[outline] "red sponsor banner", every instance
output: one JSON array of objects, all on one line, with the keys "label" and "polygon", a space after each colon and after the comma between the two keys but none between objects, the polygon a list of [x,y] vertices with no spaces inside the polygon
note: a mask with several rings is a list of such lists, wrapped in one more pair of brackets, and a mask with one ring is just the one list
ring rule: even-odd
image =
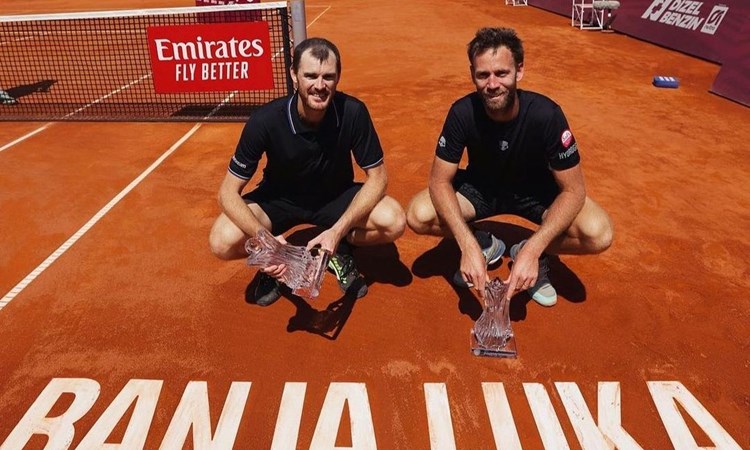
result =
[{"label": "red sponsor banner", "polygon": [[239,23],[186,25],[149,27],[147,31],[155,91],[162,93],[250,90],[274,89],[269,28],[267,22],[241,22]]}]

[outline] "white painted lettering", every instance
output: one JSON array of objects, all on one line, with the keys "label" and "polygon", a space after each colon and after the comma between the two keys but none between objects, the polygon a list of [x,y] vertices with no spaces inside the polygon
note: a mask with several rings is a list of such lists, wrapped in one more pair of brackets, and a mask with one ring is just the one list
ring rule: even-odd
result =
[{"label": "white painted lettering", "polygon": [[251,386],[251,382],[233,382],[231,386],[216,428],[215,436],[211,437],[211,428],[207,387],[207,383],[202,381],[190,381],[187,386],[162,442],[159,450],[181,450],[186,442],[188,433],[192,428],[193,448],[216,450],[232,450],[240,422]]},{"label": "white painted lettering", "polygon": [[[705,449],[730,450],[742,450],[738,444],[710,414],[696,398],[678,381],[659,381],[655,382],[648,382],[648,387],[675,450],[694,450]],[[714,447],[699,447],[676,406],[678,402],[695,422],[706,434],[714,444]]]},{"label": "white painted lettering", "polygon": [[618,450],[641,450],[640,446],[623,428],[621,424],[621,398],[620,383],[616,382],[600,382],[598,389],[598,417],[599,427]]},{"label": "white painted lettering", "polygon": [[[116,450],[125,449],[130,450],[143,449],[149,429],[155,413],[156,407],[163,382],[162,380],[130,380],[86,435],[75,450]],[[121,443],[115,444],[106,442],[115,427],[127,412],[133,402],[136,402],[135,407]]]},{"label": "white painted lettering", "polygon": [[488,383],[484,382],[482,385],[486,405],[496,447],[505,450],[521,450],[522,448],[520,440],[511,411],[507,396],[502,383]]},{"label": "white painted lettering", "polygon": [[298,383],[286,382],[283,392],[278,416],[275,428],[271,450],[296,450],[303,409],[307,383]]},{"label": "white painted lettering", "polygon": [[545,448],[553,448],[559,450],[569,450],[562,428],[557,417],[550,399],[543,385],[538,383],[524,383],[523,386],[536,424]]},{"label": "white painted lettering", "polygon": [[[643,450],[622,428],[620,420],[619,383],[615,383],[614,393],[618,398],[612,398],[612,387],[602,390],[604,383],[599,384],[598,402],[599,416],[608,418],[607,427],[603,427],[603,423],[597,426],[576,383],[560,383],[555,384],[572,425],[582,448],[587,449],[613,450],[616,446],[617,450]],[[611,436],[606,432],[611,429],[616,432]]]},{"label": "white painted lettering", "polygon": [[[133,379],[127,383],[99,417],[87,416],[101,393],[98,381],[82,378],[53,378],[0,445],[0,450],[21,450],[45,437],[45,450],[68,450],[73,442],[80,440],[76,450],[144,450],[148,435],[153,436],[152,427],[164,381]],[[160,417],[173,413],[159,450],[180,450],[185,447],[210,450],[230,450],[234,446],[251,386],[251,382],[235,382],[231,384],[217,423],[211,420],[207,382],[191,381],[185,387],[179,404],[174,411],[160,411]],[[659,416],[649,418],[651,427],[661,419],[675,450],[741,450],[738,444],[685,386],[676,381],[647,382]],[[554,382],[555,386],[581,448],[588,450],[644,450],[622,426],[620,382],[599,382],[597,394],[598,415],[595,419],[578,386],[571,382]],[[346,450],[336,445],[346,407],[350,415],[351,450],[377,450],[376,437],[366,385],[362,383],[331,383],[320,411],[309,450]],[[486,382],[481,385],[495,447],[505,450],[520,450],[522,445],[503,382]],[[270,450],[294,450],[298,448],[307,383],[285,383]],[[425,383],[423,387],[431,450],[457,450],[446,383]],[[541,383],[522,383],[543,447],[566,450],[570,448],[549,395]],[[236,75],[243,67],[217,63],[216,73]],[[711,445],[699,446],[691,430],[702,429],[703,439]],[[180,64],[185,77],[195,71],[196,64]],[[83,431],[79,422],[85,415],[93,427]],[[114,429],[125,429],[118,442],[113,442]],[[688,427],[686,420],[689,416],[695,424]]]},{"label": "white painted lettering", "polygon": [[[74,423],[84,416],[94,404],[100,393],[100,384],[94,380],[81,378],[54,378],[47,385],[1,446],[0,450],[22,450],[33,436],[38,434],[49,436],[44,450],[65,450],[70,446],[75,434]],[[71,394],[75,396],[69,408],[59,416],[51,418],[47,416],[55,404],[63,394]]]},{"label": "white painted lettering", "polygon": [[312,439],[310,450],[345,450],[340,447],[336,447],[335,443],[345,403],[349,404],[352,450],[377,450],[373,421],[365,383],[331,383],[328,390]]},{"label": "white painted lettering", "polygon": [[450,410],[446,387],[444,383],[424,383],[424,389],[428,422],[431,450],[456,450],[456,446],[453,428],[451,419]]},{"label": "white painted lettering", "polygon": [[609,446],[601,432],[596,425],[585,402],[578,386],[574,383],[557,382],[555,385],[559,394],[579,442],[584,449],[605,450],[610,450]]}]

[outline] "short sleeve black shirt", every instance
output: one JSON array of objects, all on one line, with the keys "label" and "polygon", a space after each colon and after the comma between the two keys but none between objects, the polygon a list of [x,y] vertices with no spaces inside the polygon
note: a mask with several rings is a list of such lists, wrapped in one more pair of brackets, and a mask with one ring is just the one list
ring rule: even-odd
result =
[{"label": "short sleeve black shirt", "polygon": [[383,160],[383,151],[368,111],[363,102],[342,92],[337,92],[317,129],[310,128],[302,122],[297,111],[297,95],[276,99],[255,111],[246,124],[229,165],[229,172],[242,179],[251,179],[264,152],[268,159],[263,175],[262,186],[280,195],[305,196],[333,195],[339,193],[352,185],[354,177],[352,157],[362,169],[378,166]]},{"label": "short sleeve black shirt", "polygon": [[540,94],[518,89],[520,103],[519,114],[509,122],[497,122],[488,117],[478,93],[472,93],[460,99],[453,104],[448,114],[436,148],[436,156],[448,162],[459,163],[465,148],[468,153],[467,174],[476,185],[498,192],[525,194],[554,191],[558,189],[551,170],[563,170],[576,166],[580,160],[576,143],[561,108],[550,99]]}]

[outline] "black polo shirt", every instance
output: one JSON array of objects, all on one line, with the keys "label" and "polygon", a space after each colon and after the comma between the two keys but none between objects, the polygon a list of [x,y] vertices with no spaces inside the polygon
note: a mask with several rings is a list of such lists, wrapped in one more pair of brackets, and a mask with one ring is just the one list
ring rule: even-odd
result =
[{"label": "black polo shirt", "polygon": [[383,162],[383,151],[368,111],[363,102],[342,92],[336,92],[318,128],[314,130],[303,123],[297,110],[297,95],[276,99],[263,106],[253,113],[244,128],[234,155],[229,164],[229,172],[242,179],[251,179],[264,152],[268,158],[263,175],[262,187],[282,196],[328,196],[338,194],[352,185],[354,178],[352,155],[359,166],[364,169],[375,167]]},{"label": "black polo shirt", "polygon": [[436,148],[436,156],[450,163],[459,163],[466,147],[468,154],[467,174],[475,185],[497,192],[507,192],[521,194],[532,194],[542,192],[557,192],[559,189],[551,170],[563,170],[576,166],[580,160],[576,143],[561,108],[549,98],[540,94],[518,89],[520,104],[518,116],[508,122],[496,122],[488,116],[479,94],[475,92],[460,99],[453,104],[448,114]]}]

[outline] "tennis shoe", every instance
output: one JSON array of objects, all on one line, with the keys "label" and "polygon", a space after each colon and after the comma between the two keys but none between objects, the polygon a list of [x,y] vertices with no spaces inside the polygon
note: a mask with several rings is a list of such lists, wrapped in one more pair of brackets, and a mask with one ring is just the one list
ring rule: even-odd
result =
[{"label": "tennis shoe", "polygon": [[17,99],[13,97],[9,94],[6,92],[2,90],[0,90],[0,104],[8,104],[8,105],[17,103]]},{"label": "tennis shoe", "polygon": [[[537,281],[531,288],[526,289],[531,298],[539,304],[546,307],[550,307],[556,304],[557,300],[557,293],[555,289],[552,285],[549,278],[549,263],[547,255],[543,254],[539,259],[539,265]],[[512,246],[510,250],[510,257],[515,261],[517,255],[527,240],[521,242]]]},{"label": "tennis shoe", "polygon": [[281,297],[280,286],[278,280],[260,271],[258,283],[255,290],[255,303],[260,306],[264,307],[269,306],[276,302]]},{"label": "tennis shoe", "polygon": [[[503,254],[506,248],[505,242],[486,231],[475,230],[473,234],[482,248],[482,252],[485,258],[487,267],[501,260]],[[467,288],[473,287],[473,283],[466,282],[459,268],[455,273],[452,280],[454,285],[458,287]]]},{"label": "tennis shoe", "polygon": [[336,253],[328,260],[328,268],[335,276],[341,290],[345,293],[351,293],[356,295],[356,298],[364,297],[368,292],[368,288],[363,276],[360,273],[355,266],[353,255],[341,253]]}]

